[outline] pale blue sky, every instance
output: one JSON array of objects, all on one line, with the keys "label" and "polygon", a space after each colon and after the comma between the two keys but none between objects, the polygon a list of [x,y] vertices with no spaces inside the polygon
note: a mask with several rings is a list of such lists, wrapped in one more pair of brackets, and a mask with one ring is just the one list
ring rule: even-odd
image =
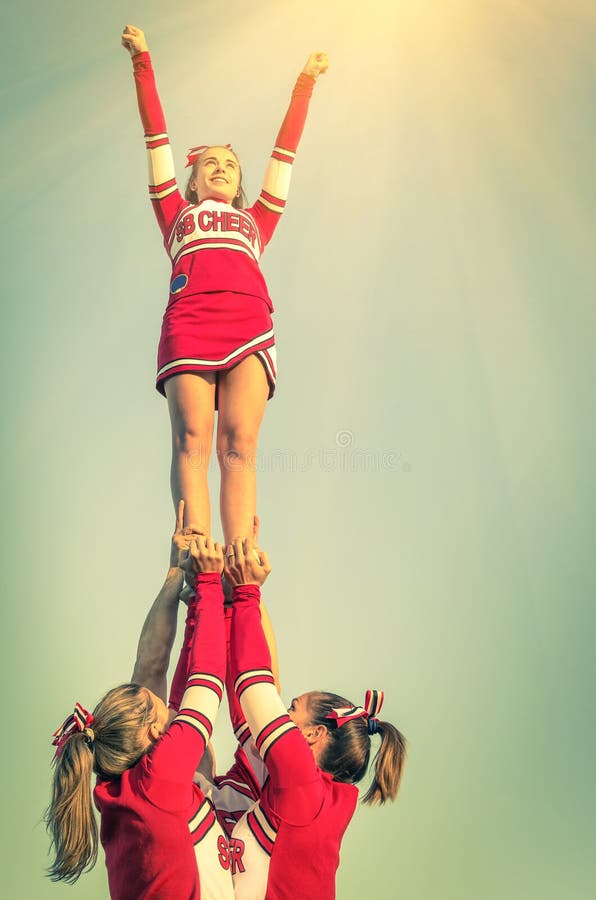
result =
[{"label": "pale blue sky", "polygon": [[[71,3],[15,3],[5,12],[2,61],[5,428],[2,445],[5,467],[3,665],[10,693],[2,749],[6,897],[106,897],[103,861],[73,889],[43,880],[47,844],[40,818],[49,795],[49,736],[77,700],[91,707],[108,687],[130,676],[138,629],[165,572],[172,522],[168,487],[169,429],[165,403],[153,387],[156,348],[169,270],[146,195],[144,151],[128,57],[118,44],[126,19],[147,32],[179,171],[188,145],[230,140],[241,156],[249,195],[254,197],[296,74],[311,50],[327,49],[332,67],[316,88],[283,222],[262,262],[276,307],[280,378],[262,430],[259,488],[262,539],[275,567],[266,593],[279,638],[284,694],[320,687],[337,690],[360,702],[368,686],[386,690],[385,714],[411,738],[411,756],[400,801],[388,809],[359,811],[343,843],[338,900],[371,896],[420,900],[587,900],[593,883],[593,605],[595,281],[596,10],[588,0],[396,0],[372,6],[347,2],[191,2]],[[217,731],[223,761],[231,748],[223,717]]]}]

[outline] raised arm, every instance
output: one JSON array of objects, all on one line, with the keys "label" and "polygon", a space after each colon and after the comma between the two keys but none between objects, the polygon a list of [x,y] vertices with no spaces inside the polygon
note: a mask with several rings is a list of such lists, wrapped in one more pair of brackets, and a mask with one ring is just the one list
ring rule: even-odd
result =
[{"label": "raised arm", "polygon": [[146,617],[139,639],[136,660],[131,681],[146,687],[166,702],[167,692],[166,680],[172,647],[176,635],[179,595],[183,585],[184,573],[181,567],[188,555],[191,539],[201,532],[199,528],[193,526],[183,527],[184,500],[179,503],[175,528],[171,543],[170,562],[165,581]]},{"label": "raised arm", "polygon": [[277,691],[271,669],[270,655],[262,626],[259,606],[260,585],[271,569],[266,554],[262,553],[259,563],[255,559],[250,541],[235,541],[234,546],[235,556],[233,565],[226,568],[226,574],[235,585],[231,633],[231,665],[235,690],[260,756],[266,764],[270,777],[267,788],[272,809],[283,818],[297,825],[304,825],[316,815],[320,807],[322,792],[321,779],[316,767],[313,754],[301,733],[291,720]]},{"label": "raised arm", "polygon": [[[185,678],[185,687],[176,716],[151,753],[150,767],[153,774],[172,781],[191,783],[194,773],[212,733],[214,723],[222,696],[225,673],[225,630],[223,614],[223,593],[221,585],[221,572],[223,568],[223,554],[220,544],[214,544],[211,538],[199,535],[191,545],[191,554],[196,564],[196,595],[189,603],[186,634],[177,671],[176,682],[183,666]],[[190,638],[190,647],[185,646]]]},{"label": "raised arm", "polygon": [[131,681],[146,687],[166,702],[167,690],[166,679],[170,656],[176,633],[178,606],[178,598],[183,582],[183,572],[176,567],[169,567],[163,586],[148,613],[142,628],[138,643],[136,660]]},{"label": "raised arm", "polygon": [[144,130],[147,151],[149,194],[160,229],[165,239],[179,211],[186,203],[178,190],[172,154],[164,116],[157,90],[154,73],[145,36],[142,30],[127,24],[122,34],[122,44],[129,52],[132,58],[139,111]]},{"label": "raised arm", "polygon": [[284,209],[288,195],[293,161],[303,132],[310,100],[315,82],[319,75],[325,73],[328,67],[327,54],[319,52],[310,55],[294,86],[288,110],[280,128],[265,175],[261,192],[252,212],[258,223],[264,246],[269,241]]},{"label": "raised arm", "polygon": [[[226,691],[232,728],[239,743],[246,750],[252,766],[254,761],[253,744],[249,728],[234,689],[234,678],[232,674],[231,647],[231,630],[233,602],[233,583],[225,579],[227,608],[225,613],[227,646],[226,651]],[[281,694],[279,671],[279,663],[276,639],[272,622],[262,600],[259,605],[261,622],[265,639],[269,650],[270,658],[270,666],[277,691]],[[253,519],[253,530],[252,535],[253,553],[258,560],[262,560],[262,552],[258,547],[259,539],[260,519],[256,514]],[[257,762],[255,777],[262,786],[263,780],[263,767]],[[237,572],[233,579],[239,578]],[[267,577],[265,572],[263,578]]]}]

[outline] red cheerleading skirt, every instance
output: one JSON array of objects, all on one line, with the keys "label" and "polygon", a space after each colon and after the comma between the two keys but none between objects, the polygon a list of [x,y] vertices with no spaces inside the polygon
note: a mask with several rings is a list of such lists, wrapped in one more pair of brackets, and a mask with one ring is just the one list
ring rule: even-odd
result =
[{"label": "red cheerleading skirt", "polygon": [[269,385],[269,399],[274,395],[276,375],[275,340],[269,305],[261,298],[256,296],[231,292],[205,292],[171,299],[164,315],[158,352],[157,390],[165,396],[164,382],[173,375],[191,372],[223,371],[231,368],[252,354],[256,354],[264,365]]}]

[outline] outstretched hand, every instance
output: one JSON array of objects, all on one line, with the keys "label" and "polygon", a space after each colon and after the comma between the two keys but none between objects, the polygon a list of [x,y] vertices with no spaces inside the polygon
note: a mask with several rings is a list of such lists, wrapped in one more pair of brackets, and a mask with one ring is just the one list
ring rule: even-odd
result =
[{"label": "outstretched hand", "polygon": [[244,539],[239,538],[226,548],[226,561],[225,576],[234,587],[245,584],[254,584],[261,586],[271,572],[271,567],[267,554],[263,551],[256,549],[251,538]]},{"label": "outstretched hand", "polygon": [[311,76],[316,80],[318,76],[328,71],[329,61],[327,53],[323,52],[315,52],[310,55],[301,73]]},{"label": "outstretched hand", "polygon": [[[256,560],[261,564],[262,562],[262,553],[259,548],[258,543],[260,524],[260,518],[255,513],[253,520],[252,542],[253,546],[252,553]],[[229,581],[225,574],[222,578],[222,584],[224,592],[224,605],[227,606],[231,605],[233,601],[233,588],[235,585]],[[233,546],[231,544],[224,554],[226,558]]]},{"label": "outstretched hand", "polygon": [[206,531],[200,527],[195,525],[189,525],[185,527],[183,524],[184,516],[184,500],[180,500],[177,511],[175,531],[172,537],[171,553],[170,558],[170,568],[176,567],[183,568],[185,561],[188,559],[191,541],[198,535],[206,535]]},{"label": "outstretched hand", "polygon": [[215,541],[209,536],[198,534],[193,537],[190,546],[190,554],[187,562],[187,566],[194,575],[204,573],[215,573],[222,574],[224,567],[223,549],[221,544]]},{"label": "outstretched hand", "polygon": [[122,45],[127,49],[132,57],[142,52],[148,51],[148,48],[144,33],[141,29],[139,29],[132,25],[127,24],[124,29],[121,38]]}]

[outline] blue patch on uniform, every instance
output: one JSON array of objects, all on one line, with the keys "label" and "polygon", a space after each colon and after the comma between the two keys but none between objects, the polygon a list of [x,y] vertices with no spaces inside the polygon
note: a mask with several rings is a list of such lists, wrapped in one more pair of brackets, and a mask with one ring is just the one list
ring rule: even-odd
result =
[{"label": "blue patch on uniform", "polygon": [[172,281],[170,287],[170,293],[175,294],[179,292],[185,288],[188,282],[188,276],[184,274],[180,274],[175,277]]}]

